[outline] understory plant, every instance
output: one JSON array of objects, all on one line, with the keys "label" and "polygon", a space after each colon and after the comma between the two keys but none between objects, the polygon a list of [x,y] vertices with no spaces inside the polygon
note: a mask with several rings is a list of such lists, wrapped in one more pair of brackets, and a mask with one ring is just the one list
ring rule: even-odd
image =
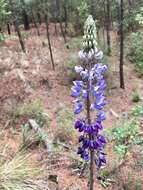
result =
[{"label": "understory plant", "polygon": [[[98,169],[106,163],[105,155],[104,150],[104,146],[106,142],[105,138],[100,133],[103,128],[102,121],[106,119],[105,113],[103,109],[106,103],[105,101],[104,90],[106,85],[103,74],[107,70],[107,66],[99,62],[103,57],[103,52],[98,50],[97,46],[98,46],[96,39],[97,39],[95,22],[90,14],[85,23],[84,29],[83,44],[83,48],[79,53],[79,57],[82,61],[82,66],[75,66],[75,70],[80,76],[81,80],[77,80],[73,82],[73,86],[71,90],[71,96],[75,98],[74,103],[74,114],[77,115],[84,111],[84,115],[77,119],[75,123],[75,127],[81,134],[79,137],[79,144],[78,153],[81,157],[83,159],[90,164],[89,168],[90,172],[89,179],[89,190],[93,190],[94,180],[93,176],[94,174],[94,162]],[[95,113],[96,111],[96,117]]]},{"label": "understory plant", "polygon": [[[140,125],[140,123],[137,117],[137,115],[131,115],[131,118],[122,118],[117,122],[114,123],[113,127],[106,129],[105,128],[103,132],[110,145],[110,146],[106,147],[111,149],[111,145],[113,150],[112,154],[110,151],[110,161],[107,166],[107,167],[100,170],[100,181],[101,185],[107,187],[107,186],[113,184],[111,185],[115,188],[112,189],[122,189],[123,187],[126,189],[130,189],[131,186],[133,188],[131,189],[136,189],[136,185],[138,186],[138,184],[136,184],[136,177],[138,176],[138,170],[141,169],[142,165],[142,159],[143,151],[142,153],[143,140],[142,129]],[[129,183],[130,181],[128,176],[130,173],[133,174],[132,179],[132,185]]]},{"label": "understory plant", "polygon": [[142,75],[143,73],[143,45],[142,47],[143,39],[143,32],[135,32],[137,33],[132,33],[129,40],[130,41],[129,46],[129,51],[128,56],[130,60],[131,61],[135,63],[135,67],[138,72]]},{"label": "understory plant", "polygon": [[139,102],[141,100],[140,97],[139,93],[137,89],[134,89],[132,93],[132,101],[135,102]]},{"label": "understory plant", "polygon": [[16,155],[10,160],[0,160],[0,189],[3,190],[38,190],[38,186],[35,184],[33,179],[40,170],[34,169],[29,163],[29,155],[20,154],[20,153]]}]

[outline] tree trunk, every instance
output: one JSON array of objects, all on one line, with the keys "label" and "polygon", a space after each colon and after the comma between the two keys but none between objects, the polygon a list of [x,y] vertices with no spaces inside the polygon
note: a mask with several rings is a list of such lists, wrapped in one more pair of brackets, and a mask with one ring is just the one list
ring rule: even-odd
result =
[{"label": "tree trunk", "polygon": [[56,19],[54,23],[55,31],[55,35],[57,36],[58,35],[57,24]]},{"label": "tree trunk", "polygon": [[29,30],[30,29],[29,20],[28,16],[25,10],[23,10],[23,14],[24,28],[25,30]]},{"label": "tree trunk", "polygon": [[17,16],[15,14],[13,5],[13,1],[11,0],[9,0],[9,3],[11,7],[12,16],[14,21],[13,22],[15,30],[16,34],[17,33],[21,47],[23,52],[25,53],[26,51],[23,39],[22,38],[18,23],[17,18]]},{"label": "tree trunk", "polygon": [[32,8],[31,9],[32,19],[37,32],[37,35],[40,36],[40,33],[38,25],[35,19],[35,18]]},{"label": "tree trunk", "polygon": [[[128,7],[129,18],[132,14],[132,7],[133,9],[132,1],[130,0],[128,0],[129,8]],[[135,29],[133,24],[130,24],[129,26],[129,30],[130,28],[132,32],[135,32]]]},{"label": "tree trunk", "polygon": [[21,47],[24,53],[26,52],[25,47],[21,34],[17,21],[14,21],[14,24],[15,30],[18,36]]},{"label": "tree trunk", "polygon": [[109,55],[110,57],[111,53],[111,44],[110,31],[110,24],[111,26],[110,17],[110,0],[107,0],[107,17],[106,24],[107,38],[107,55]]},{"label": "tree trunk", "polygon": [[124,36],[123,23],[124,15],[123,4],[123,0],[120,0],[120,21],[119,25],[120,29],[120,87],[124,89],[125,88],[124,79],[123,64],[124,66]]},{"label": "tree trunk", "polygon": [[102,30],[103,42],[103,47],[105,51],[106,49],[106,42],[105,33],[105,29],[104,24]]},{"label": "tree trunk", "polygon": [[64,3],[64,8],[63,6],[64,10],[64,15],[65,25],[65,29],[64,33],[67,34],[68,20],[67,6],[66,1]]},{"label": "tree trunk", "polygon": [[90,4],[91,2],[91,16],[92,14],[94,21],[95,19],[95,0],[91,0]]},{"label": "tree trunk", "polygon": [[10,25],[11,24],[7,23],[7,29],[8,35],[11,35],[11,30]]},{"label": "tree trunk", "polygon": [[60,7],[59,0],[56,0],[56,1],[57,15],[59,16],[57,16],[60,24],[60,27],[61,33],[63,37],[65,44],[67,42],[65,33],[63,27],[61,19],[61,14]]},{"label": "tree trunk", "polygon": [[37,15],[38,21],[41,26],[42,21],[41,20],[41,15],[38,11]]},{"label": "tree trunk", "polygon": [[64,43],[66,43],[67,42],[65,33],[63,27],[63,25],[60,19],[60,26],[62,37],[63,35]]},{"label": "tree trunk", "polygon": [[29,19],[25,9],[25,4],[24,0],[21,0],[21,1],[23,8],[23,14],[22,12],[23,16],[24,28],[25,30],[29,30],[30,28]]},{"label": "tree trunk", "polygon": [[53,70],[55,70],[55,66],[53,56],[51,44],[50,38],[49,29],[48,17],[49,16],[45,15],[45,20],[47,35],[48,43],[50,54],[52,65]]}]

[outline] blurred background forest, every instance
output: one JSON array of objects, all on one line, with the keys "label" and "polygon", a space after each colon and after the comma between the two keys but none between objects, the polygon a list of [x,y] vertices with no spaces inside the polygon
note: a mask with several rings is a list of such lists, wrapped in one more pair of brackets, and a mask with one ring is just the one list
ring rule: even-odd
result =
[{"label": "blurred background forest", "polygon": [[108,66],[108,71],[105,76],[107,83],[106,95],[108,104],[106,108],[107,120],[104,122],[105,128],[103,132],[109,142],[106,147],[107,159],[107,163],[105,167],[95,173],[95,190],[143,190],[143,0],[0,0],[0,190],[85,190],[87,187],[88,175],[88,165],[84,162],[76,155],[77,145],[77,134],[73,127],[74,119],[72,108],[72,99],[70,96],[70,90],[73,80],[79,79],[74,70],[74,66],[82,64],[78,57],[78,51],[81,49],[84,23],[88,15],[92,15],[96,22],[98,47],[104,52],[104,57],[102,62]]}]

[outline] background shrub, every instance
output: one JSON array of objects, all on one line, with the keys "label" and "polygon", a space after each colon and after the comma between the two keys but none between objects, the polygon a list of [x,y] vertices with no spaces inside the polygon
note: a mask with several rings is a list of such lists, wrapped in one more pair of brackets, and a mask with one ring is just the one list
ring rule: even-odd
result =
[{"label": "background shrub", "polygon": [[142,46],[143,42],[143,32],[135,32],[137,33],[132,33],[129,39],[129,50],[128,54],[129,60],[135,63],[136,64],[135,67],[136,65],[136,70],[142,74],[143,74],[143,44]]}]

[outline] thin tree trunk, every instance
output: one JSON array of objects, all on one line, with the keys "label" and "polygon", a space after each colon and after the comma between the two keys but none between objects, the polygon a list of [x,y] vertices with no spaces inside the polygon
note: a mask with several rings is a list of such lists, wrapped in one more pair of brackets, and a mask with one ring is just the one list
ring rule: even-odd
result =
[{"label": "thin tree trunk", "polygon": [[95,1],[93,0],[91,0],[90,4],[91,2],[91,16],[92,14],[94,21],[95,19]]},{"label": "thin tree trunk", "polygon": [[40,36],[40,33],[38,25],[35,19],[35,17],[32,9],[31,7],[31,11],[33,22],[37,32],[37,35]]},{"label": "thin tree trunk", "polygon": [[65,44],[67,42],[65,33],[64,32],[63,25],[60,19],[60,27],[61,31],[64,41]]},{"label": "thin tree trunk", "polygon": [[54,1],[54,6],[53,4],[54,8],[54,23],[55,33],[56,37],[58,35],[58,31],[57,27],[58,17],[57,7],[57,3],[58,2]]},{"label": "thin tree trunk", "polygon": [[104,24],[102,30],[103,42],[103,47],[105,51],[106,49],[106,42],[105,35],[105,31]]},{"label": "thin tree trunk", "polygon": [[109,55],[110,57],[111,53],[111,44],[110,31],[110,24],[111,26],[110,17],[110,0],[107,0],[107,19],[106,24],[107,38],[107,55]]},{"label": "thin tree trunk", "polygon": [[29,30],[30,28],[29,19],[25,9],[25,4],[24,0],[21,0],[21,1],[23,8],[23,14],[22,12],[23,16],[24,28],[25,30]]},{"label": "thin tree trunk", "polygon": [[[132,14],[132,12],[133,4],[131,0],[128,0],[129,8],[128,10],[129,14],[129,18]],[[135,30],[135,28],[133,24],[131,23],[129,26],[129,27],[133,33]]]},{"label": "thin tree trunk", "polygon": [[24,28],[25,30],[29,30],[30,28],[28,16],[25,10],[24,9],[23,14]]},{"label": "thin tree trunk", "polygon": [[26,51],[25,47],[21,34],[17,21],[14,21],[14,24],[15,30],[18,36],[21,47],[23,52],[25,53]]},{"label": "thin tree trunk", "polygon": [[67,42],[65,33],[64,32],[64,31],[61,19],[61,14],[60,7],[59,0],[56,0],[56,1],[57,15],[59,16],[57,16],[59,20],[61,33],[63,37],[65,44]]},{"label": "thin tree trunk", "polygon": [[120,87],[124,89],[125,88],[124,79],[123,64],[124,66],[124,36],[123,23],[124,15],[123,4],[123,0],[120,0],[120,24],[119,22],[120,26]]},{"label": "thin tree trunk", "polygon": [[68,20],[68,15],[66,2],[65,0],[64,9],[64,13],[65,25],[65,29],[64,33],[67,34]]},{"label": "thin tree trunk", "polygon": [[110,10],[110,17],[111,29],[112,31],[114,28],[114,23],[113,16],[113,12],[114,11]]},{"label": "thin tree trunk", "polygon": [[12,16],[14,21],[13,22],[15,30],[16,34],[17,33],[21,47],[23,52],[25,53],[26,51],[23,39],[22,38],[22,37],[19,27],[17,19],[17,16],[15,14],[13,5],[13,1],[11,0],[9,0],[9,3],[11,7]]},{"label": "thin tree trunk", "polygon": [[100,45],[100,28],[98,26],[97,31],[97,37],[99,45]]},{"label": "thin tree trunk", "polygon": [[38,11],[37,15],[39,24],[41,25],[42,21],[41,20],[41,15]]},{"label": "thin tree trunk", "polygon": [[7,23],[7,29],[8,35],[11,35],[11,30],[10,25],[11,24]]},{"label": "thin tree trunk", "polygon": [[55,35],[57,36],[58,35],[57,24],[56,19],[54,23],[55,31]]},{"label": "thin tree trunk", "polygon": [[103,4],[103,7],[104,17],[102,17],[102,25],[103,25],[102,29],[103,43],[103,47],[106,52],[106,44],[107,46],[105,34],[106,30],[106,16],[105,12],[106,14],[105,2],[104,0]]},{"label": "thin tree trunk", "polygon": [[45,15],[45,20],[47,35],[48,43],[50,54],[52,65],[53,70],[55,70],[55,66],[53,56],[51,44],[49,30],[48,17],[49,16]]}]

